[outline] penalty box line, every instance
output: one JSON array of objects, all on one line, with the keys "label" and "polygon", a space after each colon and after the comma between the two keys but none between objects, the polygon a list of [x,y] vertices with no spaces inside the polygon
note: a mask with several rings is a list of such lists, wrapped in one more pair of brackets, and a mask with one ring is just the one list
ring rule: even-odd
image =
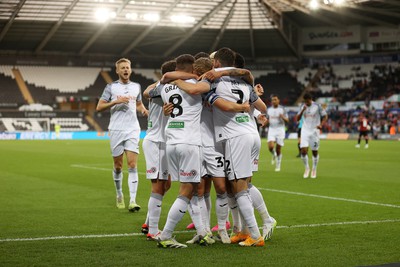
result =
[{"label": "penalty box line", "polygon": [[[43,241],[54,240],[77,239],[86,239],[103,238],[122,237],[141,236],[145,235],[142,233],[125,233],[121,234],[107,234],[85,235],[63,236],[36,237],[38,238],[14,238],[0,239],[0,243],[12,242],[31,241]],[[332,226],[337,226],[367,224],[395,223],[400,222],[400,219],[391,219],[387,220],[382,220],[360,221],[336,222],[329,223],[309,224],[305,224],[286,226],[277,226],[278,229],[304,228],[310,228]],[[173,232],[176,234],[187,233],[191,233],[195,230],[185,230],[183,231],[177,231]]]},{"label": "penalty box line", "polygon": [[309,194],[300,192],[296,192],[283,190],[273,189],[261,188],[257,187],[259,190],[275,192],[296,195],[312,197],[319,198],[334,200],[350,202],[363,204],[380,206],[396,208],[400,208],[400,206],[398,205],[391,204],[381,203],[366,201],[351,199],[336,197],[325,196],[323,195]]}]

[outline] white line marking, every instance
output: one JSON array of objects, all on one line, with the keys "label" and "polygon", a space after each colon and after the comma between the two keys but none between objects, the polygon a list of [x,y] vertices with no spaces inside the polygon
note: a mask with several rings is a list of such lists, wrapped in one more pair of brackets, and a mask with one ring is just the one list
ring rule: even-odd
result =
[{"label": "white line marking", "polygon": [[[107,234],[87,235],[65,236],[42,237],[32,238],[14,238],[0,239],[0,243],[3,242],[9,242],[30,241],[45,241],[50,240],[73,239],[78,239],[101,238],[119,237],[140,236],[144,235],[141,233],[124,233],[122,234]],[[395,223],[400,222],[400,219],[389,219],[385,220],[357,221],[339,222],[328,223],[312,224],[308,224],[285,226],[277,226],[278,229],[303,228],[319,227],[330,226],[353,225],[358,224],[368,224],[391,223]],[[192,230],[186,230],[182,231],[179,231],[173,232],[177,234],[195,232]]]},{"label": "white line marking", "polygon": [[373,205],[389,207],[398,208],[400,208],[400,206],[398,205],[391,204],[379,203],[367,201],[357,200],[353,199],[349,199],[337,197],[333,197],[320,195],[303,193],[299,192],[295,192],[283,190],[272,189],[262,188],[257,188],[260,190],[275,192],[290,194],[297,195],[313,197],[334,200],[344,201],[357,203]]},{"label": "white line marking", "polygon": [[[112,170],[112,168],[102,168],[90,166],[75,164],[73,164],[69,166],[72,166],[70,167],[77,168],[91,169],[95,170],[106,171],[111,172]],[[142,175],[147,174],[143,172],[139,172],[137,173]],[[125,172],[127,172],[126,170]]]}]

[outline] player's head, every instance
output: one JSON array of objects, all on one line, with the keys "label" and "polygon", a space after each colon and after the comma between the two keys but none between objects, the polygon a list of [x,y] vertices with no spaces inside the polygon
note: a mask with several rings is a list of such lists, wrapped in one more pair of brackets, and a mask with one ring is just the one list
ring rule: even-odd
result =
[{"label": "player's head", "polygon": [[195,60],[196,60],[203,57],[205,58],[209,58],[210,56],[208,53],[204,52],[200,52],[194,55]]},{"label": "player's head", "polygon": [[193,64],[195,60],[193,56],[189,54],[185,54],[178,56],[176,59],[176,70],[185,72],[192,73],[193,71]]},{"label": "player's head", "polygon": [[303,98],[306,105],[309,106],[312,104],[312,98],[311,94],[307,93],[305,94],[304,94]]},{"label": "player's head", "polygon": [[236,52],[235,54],[235,58],[234,65],[236,68],[244,68],[245,64],[245,60],[243,56],[239,53]]},{"label": "player's head", "polygon": [[199,76],[203,75],[206,72],[212,69],[213,67],[213,65],[211,59],[203,57],[201,57],[194,62],[193,66],[194,70],[194,74],[198,75]]},{"label": "player's head", "polygon": [[229,48],[224,47],[224,48],[219,49],[216,53],[214,57],[214,66],[215,68],[226,67],[230,67],[234,66],[235,56],[235,52],[233,51]]},{"label": "player's head", "polygon": [[277,95],[273,94],[271,96],[271,102],[272,104],[275,108],[278,107],[278,106],[280,102],[279,97]]},{"label": "player's head", "polygon": [[116,69],[116,73],[118,74],[120,80],[125,83],[129,81],[130,76],[132,72],[131,67],[131,62],[130,60],[125,58],[120,58],[122,59],[117,60],[115,64]]},{"label": "player's head", "polygon": [[166,74],[164,73],[175,71],[176,67],[176,61],[174,60],[169,60],[171,61],[167,61],[162,64],[161,69],[162,75]]}]

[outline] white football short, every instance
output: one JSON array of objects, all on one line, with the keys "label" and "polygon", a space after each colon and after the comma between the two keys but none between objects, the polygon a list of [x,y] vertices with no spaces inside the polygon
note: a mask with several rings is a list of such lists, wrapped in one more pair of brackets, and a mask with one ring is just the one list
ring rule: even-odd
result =
[{"label": "white football short", "polygon": [[128,151],[135,152],[133,153],[139,154],[139,142],[140,132],[139,130],[125,131],[114,130],[110,130],[109,132],[110,140],[110,145],[113,158],[119,156],[123,154],[125,150]]},{"label": "white football short", "polygon": [[320,143],[319,134],[320,129],[316,129],[313,131],[306,131],[302,130],[301,135],[300,147],[302,148],[305,147],[310,147],[312,151],[317,151],[319,148]]},{"label": "white football short", "polygon": [[146,162],[146,178],[151,179],[168,180],[168,163],[166,153],[166,144],[163,142],[156,142],[149,140],[145,138],[143,141],[142,146]]},{"label": "white football short", "polygon": [[224,160],[225,162],[224,156],[222,152],[222,144],[217,142],[215,147],[202,147],[202,160],[201,173],[203,178],[206,174],[212,177],[225,177],[225,167]]},{"label": "white football short", "polygon": [[225,163],[226,173],[229,180],[239,179],[243,178],[247,178],[252,176],[253,168],[253,164],[255,155],[259,153],[260,143],[256,141],[255,134],[246,134],[226,140],[225,145]]},{"label": "white football short", "polygon": [[270,128],[268,132],[268,136],[267,141],[270,142],[275,142],[280,146],[284,146],[285,132],[285,130],[283,129],[272,129]]},{"label": "white football short", "polygon": [[252,170],[253,172],[257,172],[258,170],[259,157],[261,148],[261,143],[260,136],[257,134],[252,134],[252,135],[254,139],[254,145],[252,148],[251,154],[252,164]]},{"label": "white football short", "polygon": [[185,144],[167,144],[166,149],[168,161],[168,169],[171,176],[171,180],[174,181],[186,182],[195,183],[200,183],[200,179],[201,153],[201,148],[200,146]]}]

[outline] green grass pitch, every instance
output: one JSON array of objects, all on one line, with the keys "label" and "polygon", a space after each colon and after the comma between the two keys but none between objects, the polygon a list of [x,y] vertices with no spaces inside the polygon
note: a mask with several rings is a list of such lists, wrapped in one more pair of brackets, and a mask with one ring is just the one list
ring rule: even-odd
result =
[{"label": "green grass pitch", "polygon": [[[262,192],[270,213],[278,220],[278,226],[271,241],[261,248],[242,248],[235,245],[216,244],[209,247],[193,245],[186,249],[159,249],[154,242],[146,241],[140,230],[146,215],[150,184],[145,178],[144,155],[140,154],[138,163],[140,175],[138,201],[142,208],[140,212],[134,213],[115,209],[115,192],[111,174],[112,162],[108,141],[0,141],[0,266],[205,266],[361,266],[400,262],[400,141],[371,141],[369,149],[355,149],[355,141],[321,141],[318,179],[302,179],[303,167],[301,160],[295,157],[297,150],[296,142],[287,140],[283,149],[282,171],[275,174],[265,140],[263,140],[259,172],[253,177],[253,182]],[[164,199],[160,228],[164,225],[168,211],[177,194],[178,183],[174,183]],[[193,232],[184,232],[190,218],[187,214],[177,228],[176,238],[183,243],[192,237]],[[128,201],[127,178],[125,172],[124,189],[126,202]],[[213,208],[212,225],[216,223],[215,212]],[[212,191],[214,205],[215,196]]]}]

